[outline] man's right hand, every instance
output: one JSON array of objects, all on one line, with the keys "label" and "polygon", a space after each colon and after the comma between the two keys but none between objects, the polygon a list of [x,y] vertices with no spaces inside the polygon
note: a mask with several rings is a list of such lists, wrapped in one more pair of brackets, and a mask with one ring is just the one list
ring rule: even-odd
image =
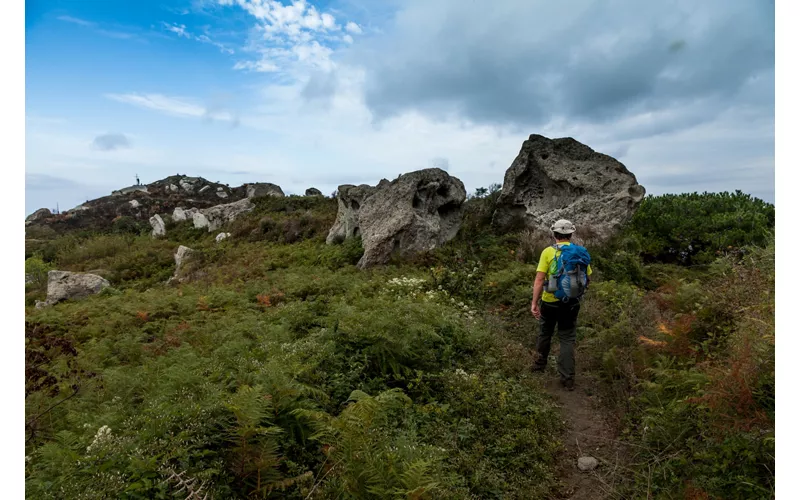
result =
[{"label": "man's right hand", "polygon": [[541,311],[537,300],[536,302],[532,302],[531,308],[531,312],[533,316],[537,319],[541,319]]}]

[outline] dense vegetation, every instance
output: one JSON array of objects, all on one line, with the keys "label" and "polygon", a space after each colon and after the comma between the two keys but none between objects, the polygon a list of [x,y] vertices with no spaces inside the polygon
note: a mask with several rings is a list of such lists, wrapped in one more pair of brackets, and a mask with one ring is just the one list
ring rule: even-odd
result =
[{"label": "dense vegetation", "polygon": [[[464,225],[457,239],[431,254],[365,272],[354,268],[362,252],[359,241],[328,247],[323,239],[335,216],[335,200],[309,197],[259,200],[257,210],[233,224],[231,238],[217,244],[213,235],[171,222],[165,239],[153,240],[131,221],[118,222],[111,234],[78,234],[28,242],[26,300],[26,495],[30,498],[186,498],[195,490],[222,498],[544,498],[556,488],[555,458],[560,448],[561,419],[538,379],[529,372],[536,327],[529,311],[534,264],[548,238],[538,231],[494,235],[489,225],[498,190],[483,190],[468,201]],[[615,239],[599,247],[585,227],[582,235],[596,262],[597,275],[581,312],[578,349],[591,363],[578,368],[601,374],[610,410],[619,415],[619,431],[633,452],[614,486],[621,498],[773,498],[774,494],[774,208],[739,193],[648,197],[634,221]],[[43,309],[31,307],[44,294],[47,269],[96,271],[114,284],[100,295]],[[174,269],[173,252],[179,243],[197,250],[181,284],[164,286]],[[721,242],[686,260],[667,258],[664,249],[702,240]],[[666,205],[683,214],[679,229],[658,216]],[[725,223],[706,220],[715,211],[725,212]]]}]

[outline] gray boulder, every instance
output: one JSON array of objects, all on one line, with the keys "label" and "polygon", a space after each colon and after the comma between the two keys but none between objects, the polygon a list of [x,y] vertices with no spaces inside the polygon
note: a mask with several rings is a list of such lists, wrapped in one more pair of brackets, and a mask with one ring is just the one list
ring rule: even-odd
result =
[{"label": "gray boulder", "polygon": [[251,198],[267,196],[285,197],[285,195],[280,186],[270,183],[253,183],[244,185],[246,188],[247,198]]},{"label": "gray boulder", "polygon": [[215,237],[215,241],[218,243],[230,237],[231,235],[231,233],[221,232]]},{"label": "gray boulder", "polygon": [[392,255],[407,256],[432,250],[456,236],[461,224],[466,191],[462,182],[441,169],[431,168],[405,174],[392,181],[381,181],[372,195],[365,199],[358,213],[358,221],[362,236],[364,253],[358,264],[360,268],[386,263]]},{"label": "gray boulder", "polygon": [[347,239],[360,235],[360,230],[358,216],[361,206],[367,198],[375,192],[376,187],[371,186],[364,184],[358,186],[346,184],[339,186],[337,192],[338,210],[336,219],[326,238],[326,244],[339,243]]},{"label": "gray boulder", "polygon": [[53,215],[49,209],[45,208],[42,208],[37,210],[33,213],[26,217],[25,222],[31,222],[38,221],[46,219]]},{"label": "gray boulder", "polygon": [[198,209],[194,208],[185,209],[181,207],[176,207],[173,212],[172,217],[174,221],[178,222],[182,221],[191,220],[194,214],[198,212]]},{"label": "gray boulder", "polygon": [[152,229],[151,236],[154,238],[158,237],[165,236],[166,232],[165,224],[163,220],[159,214],[156,214],[149,219]]},{"label": "gray boulder", "polygon": [[186,262],[190,259],[194,251],[194,250],[186,246],[180,245],[176,252],[174,256],[175,264],[175,270],[173,275],[167,282],[167,284],[170,284],[182,281],[180,275],[181,269]]},{"label": "gray boulder", "polygon": [[239,216],[252,210],[255,206],[249,198],[245,198],[236,202],[214,206],[209,208],[199,210],[193,214],[193,223],[195,228],[205,228],[210,232],[214,231],[226,224],[233,221]]},{"label": "gray boulder", "polygon": [[134,199],[129,201],[129,206],[130,204],[131,208],[137,208],[140,206],[140,202],[137,200]]},{"label": "gray boulder", "polygon": [[323,196],[322,192],[319,189],[312,187],[305,190],[305,196]]},{"label": "gray boulder", "polygon": [[634,175],[621,163],[610,156],[596,152],[589,147],[571,138],[550,139],[534,133],[524,142],[518,155],[506,173],[503,186],[493,218],[493,225],[502,229],[526,227],[542,229],[547,228],[558,219],[568,219],[579,227],[591,227],[600,239],[609,237],[631,218],[645,194],[645,188],[638,184]]},{"label": "gray boulder", "polygon": [[77,299],[98,293],[111,284],[105,279],[96,275],[88,273],[77,273],[53,270],[48,272],[47,296],[45,302],[40,304],[47,306],[52,305],[65,300]]}]

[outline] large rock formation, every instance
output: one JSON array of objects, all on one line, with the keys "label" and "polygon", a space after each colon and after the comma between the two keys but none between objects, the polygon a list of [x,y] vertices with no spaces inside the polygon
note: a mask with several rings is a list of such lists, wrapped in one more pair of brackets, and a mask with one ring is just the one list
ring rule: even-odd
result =
[{"label": "large rock formation", "polygon": [[47,297],[45,302],[37,304],[37,307],[52,305],[64,300],[81,298],[98,293],[111,284],[107,280],[97,275],[86,273],[77,273],[53,270],[48,272]]},{"label": "large rock formation", "polygon": [[338,243],[361,234],[359,226],[358,214],[364,201],[376,191],[375,187],[364,184],[358,186],[346,184],[339,186],[337,192],[338,210],[336,219],[326,238],[326,244]]},{"label": "large rock formation", "polygon": [[506,172],[502,190],[492,222],[501,229],[522,226],[546,229],[558,219],[568,219],[580,227],[591,226],[600,238],[611,236],[622,224],[629,220],[646,193],[644,187],[638,184],[635,177],[622,163],[607,155],[596,152],[589,147],[571,138],[550,139],[534,134],[525,141],[517,157]]},{"label": "large rock formation", "polygon": [[25,220],[27,222],[33,222],[45,220],[53,215],[49,209],[45,208],[40,208],[28,216]]},{"label": "large rock formation", "polygon": [[195,228],[207,228],[208,232],[214,231],[226,224],[233,221],[242,214],[251,211],[255,206],[249,198],[246,198],[233,203],[214,206],[210,208],[199,210],[193,214],[193,224]]},{"label": "large rock formation", "polygon": [[305,196],[321,196],[323,195],[321,191],[316,188],[312,187],[305,190]]},{"label": "large rock formation", "polygon": [[271,196],[284,197],[285,195],[280,186],[270,183],[254,183],[252,184],[245,184],[246,188],[247,198],[251,198],[267,196]]},{"label": "large rock formation", "polygon": [[366,198],[357,213],[358,226],[361,230],[364,253],[358,264],[360,268],[386,263],[393,255],[406,256],[429,251],[455,237],[460,227],[462,218],[462,205],[466,198],[466,192],[463,183],[458,179],[437,168],[431,168],[405,174],[390,182],[382,179],[371,195]]}]

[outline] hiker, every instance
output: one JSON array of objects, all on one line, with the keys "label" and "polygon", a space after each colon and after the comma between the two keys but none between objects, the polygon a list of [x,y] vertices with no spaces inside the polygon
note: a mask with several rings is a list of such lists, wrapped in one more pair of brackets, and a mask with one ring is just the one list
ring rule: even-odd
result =
[{"label": "hiker", "polygon": [[538,336],[536,348],[538,356],[533,368],[534,372],[541,372],[545,370],[551,346],[551,340],[557,325],[560,350],[557,366],[562,386],[568,390],[573,390],[575,373],[574,346],[576,338],[576,322],[580,307],[580,301],[589,283],[589,277],[591,273],[590,256],[584,247],[571,244],[570,240],[576,228],[570,221],[562,219],[553,224],[550,229],[556,243],[544,249],[541,254],[534,283],[531,309],[532,315],[540,321],[540,332]]}]

